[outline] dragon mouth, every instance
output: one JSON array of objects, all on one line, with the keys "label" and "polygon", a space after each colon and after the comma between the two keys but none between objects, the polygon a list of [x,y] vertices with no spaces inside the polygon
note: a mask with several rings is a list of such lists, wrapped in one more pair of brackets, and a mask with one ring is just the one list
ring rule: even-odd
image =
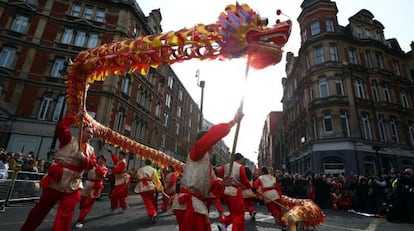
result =
[{"label": "dragon mouth", "polygon": [[282,54],[282,48],[287,42],[289,38],[292,26],[291,20],[286,20],[288,21],[281,22],[277,24],[272,28],[261,31],[257,30],[250,30],[246,36],[246,40],[248,45],[249,65],[257,69],[262,69],[268,66],[273,65],[280,62]]}]

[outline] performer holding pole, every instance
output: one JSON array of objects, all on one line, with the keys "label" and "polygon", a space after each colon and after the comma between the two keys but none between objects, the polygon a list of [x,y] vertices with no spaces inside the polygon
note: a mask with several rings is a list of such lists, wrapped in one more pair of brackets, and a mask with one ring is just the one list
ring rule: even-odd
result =
[{"label": "performer holding pole", "polygon": [[221,187],[224,185],[231,184],[231,178],[226,178],[222,181],[218,180],[213,180],[213,169],[210,162],[210,156],[214,145],[229,133],[230,130],[235,124],[240,122],[243,116],[243,112],[239,109],[235,115],[233,120],[227,123],[221,123],[213,126],[207,131],[201,131],[197,136],[196,142],[191,149],[187,159],[183,175],[181,181],[180,191],[175,198],[172,208],[177,219],[180,231],[191,231],[195,230],[202,231],[211,231],[210,222],[208,216],[208,210],[204,202],[205,197],[212,187]]}]

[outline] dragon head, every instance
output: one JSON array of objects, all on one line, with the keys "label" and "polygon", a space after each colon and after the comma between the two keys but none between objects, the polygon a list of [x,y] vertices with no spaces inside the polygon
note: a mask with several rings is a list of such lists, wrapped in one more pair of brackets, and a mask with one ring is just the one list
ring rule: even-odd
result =
[{"label": "dragon head", "polygon": [[[219,43],[221,46],[220,55],[224,58],[235,58],[243,56],[247,56],[249,65],[254,68],[258,69],[262,69],[268,66],[276,64],[281,61],[282,53],[282,48],[288,40],[291,32],[292,24],[291,20],[287,20],[282,22],[277,21],[275,25],[267,28],[268,20],[262,18],[246,4],[241,5],[237,3],[234,5],[230,5],[225,8],[225,12],[221,13],[218,24],[220,24],[219,33],[223,36],[223,40]],[[281,10],[277,10],[277,15],[281,14]]]}]

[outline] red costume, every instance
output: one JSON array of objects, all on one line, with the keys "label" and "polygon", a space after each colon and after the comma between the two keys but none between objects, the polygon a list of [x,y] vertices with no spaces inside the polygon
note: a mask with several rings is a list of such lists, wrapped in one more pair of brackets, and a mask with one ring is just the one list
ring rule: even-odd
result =
[{"label": "red costume", "polygon": [[229,175],[233,178],[233,182],[231,186],[226,186],[223,194],[224,200],[229,210],[230,215],[220,217],[220,222],[228,226],[233,223],[232,230],[235,231],[245,231],[245,226],[244,215],[245,211],[244,202],[242,192],[242,188],[250,188],[252,187],[247,177],[244,166],[242,166],[237,160],[233,162],[233,167],[230,175],[229,170],[230,164],[228,163],[223,167],[218,169],[217,172],[218,176],[227,176]]},{"label": "red costume", "polygon": [[285,222],[281,220],[282,216],[283,216],[281,206],[278,204],[282,204],[281,203],[280,199],[282,194],[281,188],[275,177],[267,173],[262,175],[255,180],[253,184],[254,188],[259,188],[261,191],[261,195],[262,193],[263,200],[268,210],[275,218],[275,222],[279,222],[282,227],[286,226]]},{"label": "red costume", "polygon": [[220,188],[221,184],[221,181],[214,178],[213,170],[210,162],[210,155],[212,147],[216,143],[229,133],[230,129],[236,122],[232,121],[231,122],[218,124],[210,128],[205,134],[198,138],[195,144],[188,155],[184,171],[181,181],[180,192],[176,196],[172,208],[178,222],[180,231],[191,231],[195,230],[202,231],[210,231],[211,229],[210,222],[208,216],[208,210],[204,202],[205,197],[212,187],[215,188]]},{"label": "red costume", "polygon": [[87,175],[87,179],[84,184],[84,187],[81,192],[81,198],[79,208],[80,209],[79,216],[77,220],[76,228],[82,228],[87,214],[91,211],[96,198],[100,197],[101,192],[104,187],[103,184],[103,180],[106,176],[108,172],[107,168],[104,164],[106,158],[102,157],[98,157],[98,162],[96,166],[92,169],[88,171]]},{"label": "red costume", "polygon": [[55,153],[54,162],[49,168],[47,173],[40,183],[42,188],[42,193],[38,203],[31,209],[25,222],[21,228],[21,231],[27,231],[36,230],[41,223],[52,208],[58,203],[58,205],[53,230],[58,231],[67,231],[71,230],[71,225],[76,205],[80,198],[80,189],[83,188],[82,179],[83,172],[92,168],[96,163],[96,159],[93,147],[86,142],[92,137],[93,132],[92,128],[85,127],[82,134],[83,139],[82,142],[81,152],[79,152],[78,138],[72,136],[70,129],[72,125],[77,119],[73,116],[65,116],[56,127],[56,134],[60,143],[59,150]]},{"label": "red costume", "polygon": [[[219,188],[215,187],[217,188],[211,188],[209,192],[206,196],[205,199],[206,206],[209,212],[210,210],[211,203],[215,202],[214,203],[217,210],[221,217],[221,215],[223,215],[224,210],[220,200],[221,197],[223,192],[222,190],[216,190]],[[214,174],[214,177],[212,178],[220,180],[222,179],[218,178],[217,178],[213,169],[212,173]]]},{"label": "red costume", "polygon": [[[175,172],[170,172],[165,176],[164,181],[165,188],[164,190],[166,195],[163,195],[163,202],[161,206],[161,210],[162,212],[166,212],[171,203],[174,199],[176,192],[176,188],[177,176]],[[168,197],[166,196],[167,194],[168,196]]]},{"label": "red costume", "polygon": [[[115,165],[114,166],[112,170],[112,174],[114,175],[115,181],[114,186],[111,192],[111,210],[114,211],[118,208],[121,207],[124,211],[127,207],[127,203],[126,199],[128,195],[128,188],[130,184],[131,180],[130,181],[130,176],[127,172],[127,164],[125,158],[119,158],[117,157],[115,153],[111,153],[111,158]],[[125,153],[121,153],[119,154],[125,157]]]},{"label": "red costume", "polygon": [[137,171],[137,177],[138,181],[136,186],[133,192],[140,194],[145,205],[148,216],[152,218],[152,222],[155,223],[157,215],[157,207],[155,202],[157,198],[155,198],[155,188],[159,191],[163,191],[163,187],[158,176],[156,169],[152,168],[150,160],[146,160],[146,165],[141,168]]}]

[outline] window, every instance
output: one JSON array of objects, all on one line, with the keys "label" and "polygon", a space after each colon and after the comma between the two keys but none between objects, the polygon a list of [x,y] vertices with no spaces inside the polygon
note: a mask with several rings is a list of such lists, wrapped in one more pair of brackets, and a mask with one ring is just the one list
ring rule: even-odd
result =
[{"label": "window", "polygon": [[135,117],[134,121],[133,121],[131,133],[132,138],[137,138],[139,137],[139,133],[140,129],[139,131],[140,125],[139,118],[137,117]]},{"label": "window", "polygon": [[384,83],[383,86],[383,91],[386,102],[391,102],[391,98],[389,88],[387,83]]},{"label": "window", "polygon": [[36,0],[25,0],[25,2],[33,6],[36,6],[37,5]]},{"label": "window", "polygon": [[369,116],[368,114],[363,114],[362,118],[362,122],[364,134],[364,138],[368,140],[372,140],[373,139]]},{"label": "window", "polygon": [[409,129],[411,144],[414,145],[414,122],[410,121],[412,122],[409,122]]},{"label": "window", "polygon": [[377,63],[377,67],[383,69],[384,67],[383,62],[383,58],[381,53],[377,52],[375,52],[375,55]]},{"label": "window", "polygon": [[307,33],[306,29],[303,29],[302,32],[302,41],[306,41],[307,39]]},{"label": "window", "polygon": [[325,97],[329,96],[328,83],[327,79],[325,78],[319,78],[319,85],[320,97]]},{"label": "window", "polygon": [[392,65],[393,63],[393,70],[395,75],[399,76],[401,75],[399,62],[397,60],[393,60]]},{"label": "window", "polygon": [[327,18],[326,21],[326,31],[329,32],[334,32],[334,28],[333,19],[329,18]]},{"label": "window", "polygon": [[315,50],[315,56],[316,64],[320,64],[324,62],[324,58],[322,46],[317,46],[319,47],[315,47],[314,52]]},{"label": "window", "polygon": [[365,56],[367,64],[368,67],[371,68],[373,67],[372,62],[371,52],[368,50],[365,51]]},{"label": "window", "polygon": [[376,81],[373,81],[371,85],[371,87],[375,102],[376,101],[380,101],[380,97],[378,93],[378,89]]},{"label": "window", "polygon": [[0,67],[11,68],[15,60],[16,56],[16,48],[10,47],[8,46],[4,46],[0,53]]},{"label": "window", "polygon": [[101,8],[98,8],[96,12],[95,21],[100,22],[104,22],[105,16],[105,9]]},{"label": "window", "polygon": [[189,112],[192,113],[193,111],[193,104],[190,104]]},{"label": "window", "polygon": [[160,117],[161,107],[161,103],[159,102],[157,102],[155,109],[155,115],[158,119]]},{"label": "window", "polygon": [[394,143],[398,144],[399,142],[398,130],[396,118],[395,117],[391,117],[390,119],[390,123],[391,133],[393,143]]},{"label": "window", "polygon": [[169,94],[167,94],[166,97],[165,105],[169,108],[171,107],[171,95]]},{"label": "window", "polygon": [[341,77],[336,77],[335,82],[336,90],[336,94],[340,96],[344,96],[345,95],[344,93],[343,82]]},{"label": "window", "polygon": [[318,137],[318,132],[317,123],[317,119],[315,115],[314,116],[313,114],[312,119],[313,134],[315,141]]},{"label": "window", "polygon": [[114,129],[115,131],[119,131],[120,132],[122,128],[124,119],[124,109],[122,108],[117,112],[115,120]]},{"label": "window", "polygon": [[350,128],[348,115],[347,111],[343,110],[340,111],[341,125],[342,135],[345,137],[350,137]]},{"label": "window", "polygon": [[121,89],[122,93],[127,94],[129,94],[129,91],[131,83],[131,78],[128,76],[124,76]]},{"label": "window", "polygon": [[180,118],[181,117],[181,113],[182,111],[181,106],[178,106],[177,109],[177,117]]},{"label": "window", "polygon": [[86,37],[86,32],[80,31],[78,31],[74,42],[74,45],[79,47],[83,47],[85,43]]},{"label": "window", "polygon": [[192,118],[190,116],[188,123],[188,127],[190,127],[191,129],[192,125]]},{"label": "window", "polygon": [[62,73],[62,72],[65,68],[65,59],[61,58],[55,58],[52,68],[50,73],[51,77],[59,78],[63,78]]},{"label": "window", "polygon": [[91,34],[90,34],[88,38],[87,47],[88,49],[93,48],[95,48],[98,44],[98,34],[93,34],[95,33]]},{"label": "window", "polygon": [[168,127],[169,117],[170,116],[166,113],[164,113],[164,127]]},{"label": "window", "polygon": [[338,55],[337,48],[335,44],[330,44],[329,47],[330,60],[333,61],[339,61]]},{"label": "window", "polygon": [[62,117],[62,116],[66,114],[66,107],[65,96],[61,95],[63,96],[59,96],[55,107],[54,113],[52,119],[54,121],[59,121]]},{"label": "window", "polygon": [[379,115],[378,118],[378,127],[380,135],[380,139],[382,142],[386,142],[387,140],[387,132],[385,126],[384,117],[383,115]]},{"label": "window", "polygon": [[356,29],[357,38],[360,39],[362,39],[362,31],[361,27],[357,26]]},{"label": "window", "polygon": [[61,41],[64,44],[71,44],[72,42],[74,32],[73,29],[66,28],[64,31]]},{"label": "window", "polygon": [[178,93],[178,97],[179,101],[182,101],[183,99],[183,91],[180,89]]},{"label": "window", "polygon": [[27,27],[28,27],[29,19],[27,16],[19,15],[17,15],[11,26],[11,30],[17,32],[22,33],[26,33]]},{"label": "window", "polygon": [[373,37],[372,38],[372,34],[371,30],[367,29],[365,29],[366,38],[368,39],[372,39]]},{"label": "window", "polygon": [[140,32],[140,27],[139,29],[138,25],[135,25],[134,29],[133,30],[132,36],[133,38],[137,38],[139,36]]},{"label": "window", "polygon": [[152,145],[157,146],[159,145],[157,145],[158,139],[158,132],[157,128],[154,128],[152,132],[151,143]]},{"label": "window", "polygon": [[354,48],[349,48],[348,53],[349,51],[349,57],[350,63],[354,64],[358,64],[357,60],[357,56],[356,51]]},{"label": "window", "polygon": [[160,143],[161,147],[165,148],[166,146],[166,135],[164,132],[161,136],[161,145]]},{"label": "window", "polygon": [[403,90],[401,90],[400,93],[402,105],[404,108],[409,108],[409,104],[407,95],[405,91]]},{"label": "window", "polygon": [[78,3],[74,3],[72,6],[71,12],[71,16],[78,17],[80,16],[81,9],[81,5]]},{"label": "window", "polygon": [[37,115],[38,120],[46,120],[51,109],[51,105],[53,101],[53,99],[51,95],[49,94],[45,94],[43,98],[39,109],[38,116]]},{"label": "window", "polygon": [[86,6],[85,8],[83,17],[88,20],[91,20],[92,18],[93,11],[93,7],[91,6]]},{"label": "window", "polygon": [[333,121],[330,111],[327,111],[323,112],[323,122],[324,132],[327,133],[333,133]]},{"label": "window", "polygon": [[316,21],[312,21],[311,24],[311,36],[312,36],[316,35],[320,33],[320,25],[319,21],[315,20]]},{"label": "window", "polygon": [[180,134],[180,124],[178,123],[176,123],[176,133],[175,131],[176,135],[178,135]]},{"label": "window", "polygon": [[356,80],[355,81],[357,97],[360,98],[365,98],[364,88],[361,80],[358,79]]},{"label": "window", "polygon": [[168,86],[171,90],[173,87],[173,85],[174,81],[173,76],[169,76],[168,81]]}]

